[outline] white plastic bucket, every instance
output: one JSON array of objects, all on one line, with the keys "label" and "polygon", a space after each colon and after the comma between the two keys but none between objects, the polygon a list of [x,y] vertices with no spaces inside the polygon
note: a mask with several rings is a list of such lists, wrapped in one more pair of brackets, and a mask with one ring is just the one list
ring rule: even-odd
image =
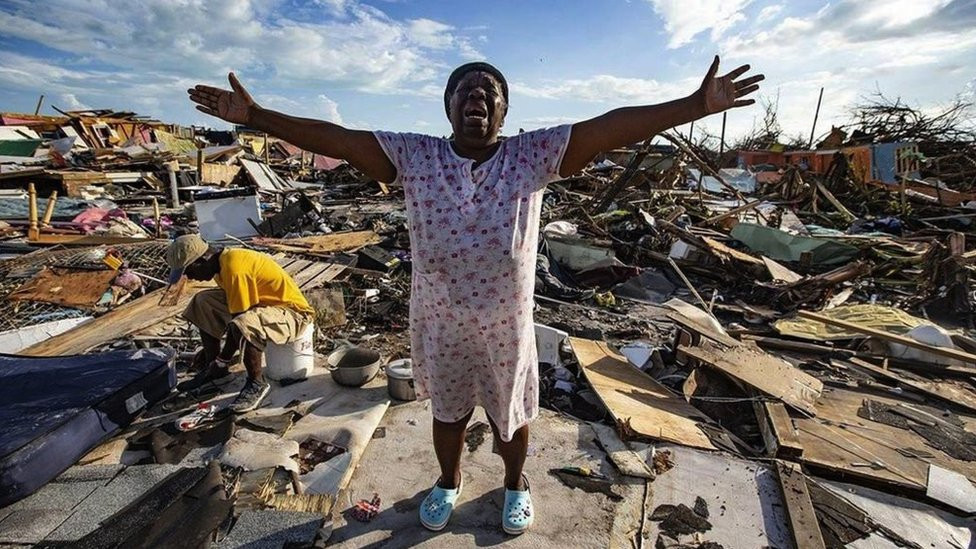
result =
[{"label": "white plastic bucket", "polygon": [[295,341],[282,345],[268,343],[265,350],[265,360],[266,364],[265,375],[275,381],[305,379],[311,372],[314,366],[315,355],[313,341],[315,330],[314,323],[310,323],[307,327]]}]

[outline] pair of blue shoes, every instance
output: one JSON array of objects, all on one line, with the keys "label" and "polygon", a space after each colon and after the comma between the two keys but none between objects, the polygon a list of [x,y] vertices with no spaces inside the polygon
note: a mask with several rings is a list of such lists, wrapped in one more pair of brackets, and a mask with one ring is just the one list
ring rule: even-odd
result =
[{"label": "pair of blue shoes", "polygon": [[[456,489],[445,489],[436,485],[422,502],[420,509],[420,520],[424,527],[433,531],[439,531],[445,528],[454,509],[463,487],[463,479]],[[523,476],[526,489],[522,491],[506,489],[502,518],[502,526],[504,531],[511,535],[518,535],[524,533],[532,524],[534,517],[529,485],[527,479]]]}]

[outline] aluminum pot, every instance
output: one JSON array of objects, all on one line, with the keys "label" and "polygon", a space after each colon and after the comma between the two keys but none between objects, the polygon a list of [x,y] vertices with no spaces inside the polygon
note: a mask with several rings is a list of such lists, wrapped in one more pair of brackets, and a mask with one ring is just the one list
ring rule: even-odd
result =
[{"label": "aluminum pot", "polygon": [[333,379],[337,384],[353,387],[360,387],[374,378],[380,369],[381,359],[380,354],[373,350],[364,347],[346,346],[335,351],[327,357],[327,363]]},{"label": "aluminum pot", "polygon": [[417,399],[414,385],[414,381],[412,367],[412,361],[409,359],[401,359],[389,363],[386,367],[386,371],[388,382],[388,390],[391,397],[397,400],[406,401],[412,401]]}]

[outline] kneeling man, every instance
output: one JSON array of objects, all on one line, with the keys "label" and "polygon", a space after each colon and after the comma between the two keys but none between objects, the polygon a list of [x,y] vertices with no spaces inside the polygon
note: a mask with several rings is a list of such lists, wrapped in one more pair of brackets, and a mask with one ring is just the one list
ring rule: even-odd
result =
[{"label": "kneeling man", "polygon": [[[283,344],[295,341],[313,320],[314,311],[293,279],[268,255],[251,250],[232,248],[224,249],[209,245],[196,234],[178,237],[168,248],[167,262],[171,270],[169,281],[173,285],[183,276],[196,281],[214,280],[219,288],[199,292],[192,300],[183,315],[200,330],[203,344],[203,369],[184,389],[198,387],[209,381],[228,375],[230,366],[239,352],[247,373],[247,383],[230,407],[235,413],[242,413],[257,409],[271,388],[264,378],[260,361],[267,343]],[[222,337],[225,341],[222,349],[220,345]]]}]

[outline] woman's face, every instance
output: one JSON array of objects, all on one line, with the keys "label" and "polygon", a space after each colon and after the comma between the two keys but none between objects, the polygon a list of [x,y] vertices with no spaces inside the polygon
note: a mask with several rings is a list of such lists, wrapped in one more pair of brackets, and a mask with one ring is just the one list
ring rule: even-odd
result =
[{"label": "woman's face", "polygon": [[500,82],[488,72],[472,71],[463,76],[451,96],[449,104],[449,116],[456,139],[464,139],[474,143],[481,142],[488,144],[492,143],[498,135],[503,124],[507,108]]}]

